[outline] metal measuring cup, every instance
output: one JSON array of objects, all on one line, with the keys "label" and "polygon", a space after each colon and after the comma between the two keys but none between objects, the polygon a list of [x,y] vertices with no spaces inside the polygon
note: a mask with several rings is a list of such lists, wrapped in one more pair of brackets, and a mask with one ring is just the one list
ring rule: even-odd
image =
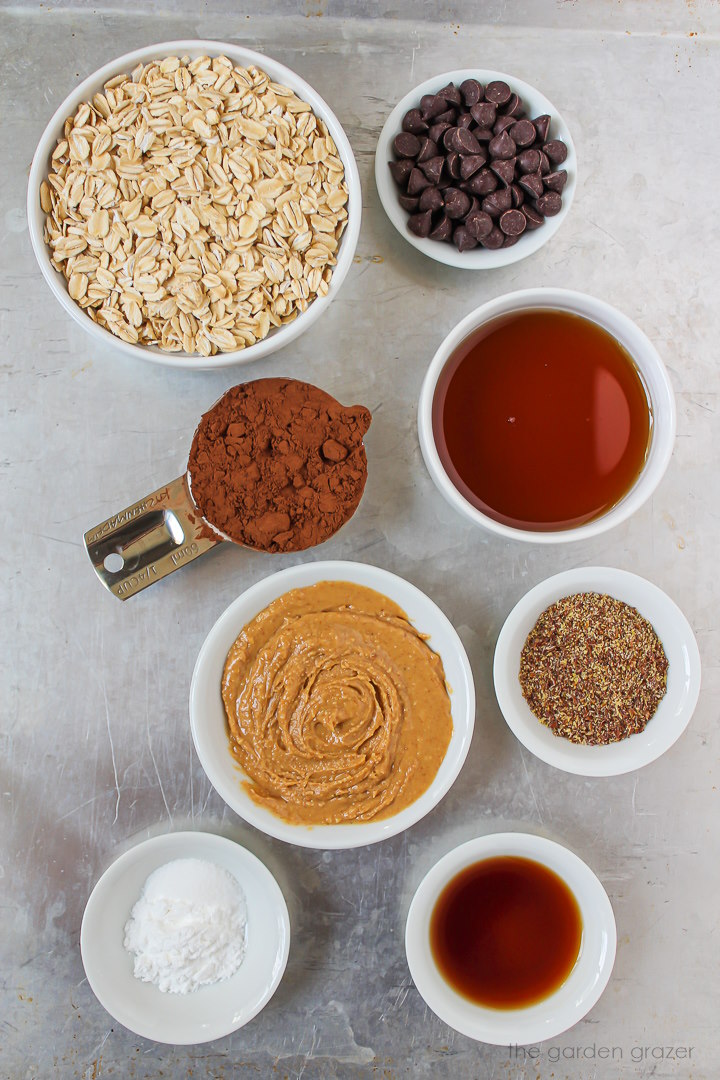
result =
[{"label": "metal measuring cup", "polygon": [[[96,574],[106,589],[121,600],[127,599],[224,542],[236,543],[254,550],[267,551],[266,547],[245,542],[241,544],[223,532],[203,515],[193,497],[189,467],[183,475],[154,491],[84,533],[84,544]],[[333,530],[333,534],[349,519],[357,507],[355,503]],[[209,413],[223,400],[221,396]]]}]

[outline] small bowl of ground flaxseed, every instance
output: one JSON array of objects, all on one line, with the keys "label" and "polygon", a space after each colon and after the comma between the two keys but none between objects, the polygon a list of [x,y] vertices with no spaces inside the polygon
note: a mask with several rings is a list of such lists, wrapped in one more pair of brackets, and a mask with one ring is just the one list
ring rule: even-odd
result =
[{"label": "small bowl of ground flaxseed", "polygon": [[701,679],[700,657],[692,628],[679,608],[660,588],[635,574],[609,567],[586,567],[567,571],[543,581],[524,596],[508,615],[497,641],[494,662],[494,683],[498,703],[507,723],[518,739],[541,760],[565,771],[586,776],[611,776],[633,771],[655,760],[674,744],[688,724],[697,703]]}]

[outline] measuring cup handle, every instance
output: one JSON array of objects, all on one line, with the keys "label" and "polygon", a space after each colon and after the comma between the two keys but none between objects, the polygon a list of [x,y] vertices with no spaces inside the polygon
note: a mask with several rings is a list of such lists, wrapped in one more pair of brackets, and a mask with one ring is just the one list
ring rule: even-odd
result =
[{"label": "measuring cup handle", "polygon": [[189,492],[186,476],[182,476],[114,515],[85,533],[84,542],[96,574],[104,586],[119,599],[125,600],[203,554],[223,539],[207,535],[209,531]]}]

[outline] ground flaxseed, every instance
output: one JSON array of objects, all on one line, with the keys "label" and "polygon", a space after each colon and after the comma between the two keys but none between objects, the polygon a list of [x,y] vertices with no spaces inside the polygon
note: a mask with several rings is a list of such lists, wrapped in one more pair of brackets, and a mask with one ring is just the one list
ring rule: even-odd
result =
[{"label": "ground flaxseed", "polygon": [[601,745],[618,741],[643,730],[666,693],[668,661],[662,644],[650,623],[634,608],[609,596],[587,591],[565,597],[550,606],[541,614],[526,640],[521,656],[519,679],[523,695],[535,716],[556,734],[578,744]]}]

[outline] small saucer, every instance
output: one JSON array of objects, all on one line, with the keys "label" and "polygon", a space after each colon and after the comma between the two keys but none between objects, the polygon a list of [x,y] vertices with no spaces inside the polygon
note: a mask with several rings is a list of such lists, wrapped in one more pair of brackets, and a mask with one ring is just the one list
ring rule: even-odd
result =
[{"label": "small saucer", "polygon": [[[182,832],[158,836],[138,844],[115,860],[99,879],[87,902],[81,926],[81,953],[88,981],[98,1000],[115,1019],[137,1035],[162,1043],[185,1045],[202,1043],[222,1037],[247,1024],[270,1000],[282,978],[289,954],[290,926],[285,898],[271,873],[258,858],[234,842],[221,836],[199,832]],[[247,951],[239,969],[231,978],[184,995],[161,992],[155,985],[134,978],[132,957],[123,944],[125,924],[148,876],[161,865],[179,858],[204,859],[226,869],[237,879],[245,894],[247,905]]]}]

